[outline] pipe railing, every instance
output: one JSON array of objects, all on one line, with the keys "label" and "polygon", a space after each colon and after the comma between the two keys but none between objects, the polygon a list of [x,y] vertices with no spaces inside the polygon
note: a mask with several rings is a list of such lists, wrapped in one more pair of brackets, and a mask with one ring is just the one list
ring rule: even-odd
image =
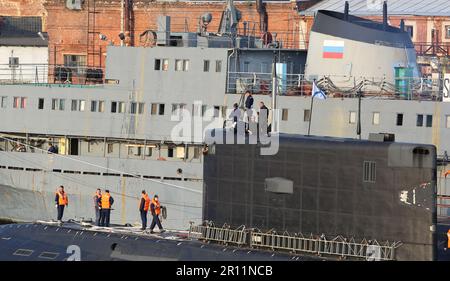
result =
[{"label": "pipe railing", "polygon": [[83,66],[70,66],[58,65],[36,64],[22,64],[16,65],[4,64],[0,64],[0,84],[100,84],[104,82],[104,69],[100,68],[95,68]]},{"label": "pipe railing", "polygon": [[337,236],[331,239],[327,239],[326,235],[309,235],[307,237],[300,233],[292,234],[285,232],[281,234],[271,231],[264,233],[258,230],[252,229],[248,229],[243,226],[236,229],[232,229],[227,224],[222,227],[216,227],[210,221],[206,224],[198,226],[191,223],[188,237],[209,242],[214,242],[227,245],[246,246],[250,248],[254,248],[273,251],[280,251],[289,252],[295,254],[300,253],[313,254],[321,256],[333,256],[341,258],[352,258],[370,260],[396,260],[396,249],[403,244],[400,242],[379,242],[376,240],[370,240],[364,239],[357,241],[353,238],[346,238],[342,236]]},{"label": "pipe railing", "polygon": [[[408,77],[394,78],[394,83],[389,83],[385,77],[361,77],[338,75],[328,75],[325,74],[316,76],[320,78],[316,81],[320,88],[326,91],[329,97],[356,97],[358,88],[362,90],[366,96],[370,96],[388,99],[425,100],[442,100],[442,96],[444,79],[437,79],[413,77]],[[227,93],[232,94],[240,94],[244,93],[248,90],[255,94],[266,94],[268,95],[272,93],[272,73],[243,72],[228,72]],[[312,80],[306,77],[302,74],[285,74],[282,76],[278,76],[278,94],[292,96],[307,96],[311,95],[312,87]]]}]

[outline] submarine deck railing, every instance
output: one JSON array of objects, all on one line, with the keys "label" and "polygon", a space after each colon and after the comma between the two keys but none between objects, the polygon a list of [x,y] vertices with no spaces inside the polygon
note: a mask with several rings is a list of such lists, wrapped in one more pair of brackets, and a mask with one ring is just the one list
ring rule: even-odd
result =
[{"label": "submarine deck railing", "polygon": [[396,249],[401,246],[401,242],[390,242],[388,241],[381,243],[375,240],[368,240],[364,239],[358,243],[352,238],[347,239],[341,236],[338,236],[328,241],[324,235],[305,237],[301,234],[291,235],[288,233],[278,234],[274,232],[264,233],[260,231],[252,229],[247,229],[243,226],[237,229],[230,229],[229,226],[221,227],[217,227],[209,225],[202,225],[200,226],[191,224],[189,233],[189,237],[203,240],[209,242],[211,241],[226,244],[233,244],[239,246],[248,246],[252,248],[257,248],[275,251],[275,250],[292,252],[293,253],[306,253],[320,255],[337,256],[341,258],[345,258],[349,257],[370,260],[395,260]]}]

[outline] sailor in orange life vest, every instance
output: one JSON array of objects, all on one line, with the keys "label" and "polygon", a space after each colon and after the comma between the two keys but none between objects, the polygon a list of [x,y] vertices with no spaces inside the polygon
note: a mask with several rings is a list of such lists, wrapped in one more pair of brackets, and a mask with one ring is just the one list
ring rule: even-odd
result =
[{"label": "sailor in orange life vest", "polygon": [[447,233],[448,242],[447,249],[450,249],[450,228]]},{"label": "sailor in orange life vest", "polygon": [[110,221],[110,214],[111,208],[114,202],[114,198],[110,195],[109,190],[105,190],[105,191],[98,200],[98,202],[100,205],[100,217],[99,226],[102,226],[109,227]]},{"label": "sailor in orange life vest", "polygon": [[96,192],[93,197],[93,202],[95,214],[95,221],[96,225],[99,225],[100,221],[100,208],[101,203],[99,203],[99,198],[101,198],[101,190],[99,187],[96,191]]},{"label": "sailor in orange life vest", "polygon": [[139,207],[140,215],[141,215],[142,225],[141,230],[145,230],[147,226],[147,215],[150,205],[150,198],[144,189],[143,191],[142,189],[142,194]]},{"label": "sailor in orange life vest", "polygon": [[62,222],[62,219],[65,207],[68,206],[68,199],[67,195],[64,190],[64,187],[61,185],[58,189],[56,193],[55,200],[57,211],[57,218],[58,222]]},{"label": "sailor in orange life vest", "polygon": [[153,230],[156,224],[157,224],[161,234],[163,232],[165,231],[162,226],[160,221],[159,216],[160,215],[162,206],[161,206],[159,201],[158,199],[158,195],[155,195],[151,202],[150,207],[153,218],[152,222],[150,226],[150,233],[154,233]]}]

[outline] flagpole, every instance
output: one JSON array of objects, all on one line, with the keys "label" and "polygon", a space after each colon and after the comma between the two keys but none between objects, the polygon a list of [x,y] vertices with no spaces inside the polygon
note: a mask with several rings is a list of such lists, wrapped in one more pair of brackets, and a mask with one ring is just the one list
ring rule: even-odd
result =
[{"label": "flagpole", "polygon": [[312,118],[313,107],[314,95],[312,95],[311,98],[310,114],[309,118],[308,133],[307,135],[309,136],[310,135],[310,131]]},{"label": "flagpole", "polygon": [[[310,136],[310,131],[312,119],[313,107],[314,95],[314,91],[313,93],[314,85],[313,88],[311,92],[311,97],[310,114],[309,118],[308,131],[307,136]],[[315,84],[315,80],[314,78],[313,85]]]}]

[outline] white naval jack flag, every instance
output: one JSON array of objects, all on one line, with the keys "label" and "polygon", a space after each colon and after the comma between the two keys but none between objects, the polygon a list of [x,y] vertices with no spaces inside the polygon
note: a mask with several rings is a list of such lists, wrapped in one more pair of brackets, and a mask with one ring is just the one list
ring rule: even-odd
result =
[{"label": "white naval jack flag", "polygon": [[316,98],[321,99],[323,100],[326,99],[326,94],[319,88],[317,86],[315,81],[313,81],[312,94],[312,98]]}]

